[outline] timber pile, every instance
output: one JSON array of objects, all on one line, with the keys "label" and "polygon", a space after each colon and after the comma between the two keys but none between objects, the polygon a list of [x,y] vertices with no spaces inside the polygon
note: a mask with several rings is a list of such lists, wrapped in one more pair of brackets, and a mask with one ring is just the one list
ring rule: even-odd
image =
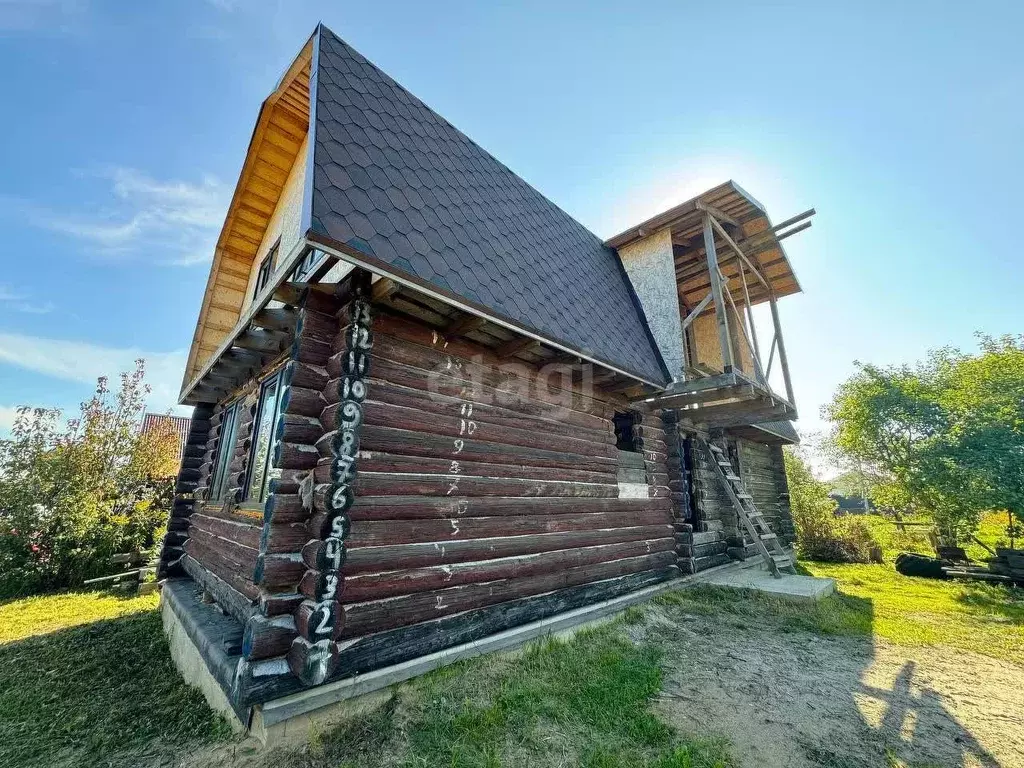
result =
[{"label": "timber pile", "polygon": [[[683,573],[695,573],[728,562],[726,535],[721,520],[707,518],[707,500],[718,491],[717,483],[711,483],[700,472],[701,466],[695,455],[692,460],[697,468],[692,478],[686,478],[687,451],[695,450],[688,441],[692,433],[691,428],[681,423],[677,410],[666,409],[661,414],[667,440],[667,468],[673,508],[676,547],[679,567]],[[709,454],[704,461],[714,461]]]},{"label": "timber pile", "polygon": [[1005,576],[1013,580],[1016,584],[1024,586],[1024,549],[1014,549],[1002,547],[996,547],[996,557],[989,560],[988,565],[989,570],[994,574]]},{"label": "timber pile", "polygon": [[[353,322],[353,286],[333,296],[307,287],[280,315],[280,327],[292,328],[291,347],[253,379],[241,407],[228,493],[223,501],[202,503],[191,516],[181,566],[222,608],[245,624],[235,693],[241,701],[278,694],[337,675],[353,674],[633,590],[677,575],[665,431],[660,415],[643,414],[634,432],[641,442],[650,498],[618,499],[614,414],[630,407],[620,396],[585,388],[579,376],[551,376],[538,386],[539,368],[519,362],[511,364],[488,347],[375,308],[365,330]],[[257,380],[283,366],[284,385],[273,450],[275,478],[262,509],[242,502],[258,392]],[[196,488],[206,494],[216,454],[219,408],[203,446]],[[348,457],[354,439],[359,450]]]}]

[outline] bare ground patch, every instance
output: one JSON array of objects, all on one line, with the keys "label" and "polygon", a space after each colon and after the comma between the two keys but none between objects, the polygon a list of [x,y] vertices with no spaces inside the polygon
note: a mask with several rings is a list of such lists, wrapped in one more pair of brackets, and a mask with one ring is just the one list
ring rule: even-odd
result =
[{"label": "bare ground patch", "polygon": [[915,766],[1024,766],[1024,667],[971,652],[946,648],[897,645],[872,637],[827,636],[786,628],[770,616],[687,613],[686,605],[663,605],[650,608],[645,622],[628,628],[634,642],[654,642],[664,648],[664,682],[655,706],[659,714],[682,733],[723,734],[731,741],[733,757],[743,766],[841,767],[902,765]]}]

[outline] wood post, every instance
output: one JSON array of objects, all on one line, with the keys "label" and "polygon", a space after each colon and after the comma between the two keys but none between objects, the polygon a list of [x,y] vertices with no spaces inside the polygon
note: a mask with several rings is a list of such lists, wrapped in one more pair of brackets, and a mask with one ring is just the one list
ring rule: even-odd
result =
[{"label": "wood post", "polygon": [[711,216],[705,213],[703,232],[711,287],[718,327],[721,353],[725,372],[732,372],[734,365],[734,359],[728,323],[727,310],[723,294],[714,239],[714,233]]},{"label": "wood post", "polygon": [[792,384],[781,326],[777,308],[777,300],[773,289],[769,289],[769,295],[770,307],[773,320],[775,335],[779,352],[779,357],[785,385],[788,400],[790,404],[795,404],[795,401]]}]

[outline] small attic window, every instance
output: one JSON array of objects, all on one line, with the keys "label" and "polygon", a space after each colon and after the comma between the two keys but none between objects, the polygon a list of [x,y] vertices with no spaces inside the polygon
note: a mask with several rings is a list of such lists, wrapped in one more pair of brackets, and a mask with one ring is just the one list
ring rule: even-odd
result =
[{"label": "small attic window", "polygon": [[270,278],[273,273],[281,239],[279,239],[269,250],[261,262],[257,275],[253,296],[258,296],[263,289],[270,282]]},{"label": "small attic window", "polygon": [[613,419],[615,428],[616,446],[618,450],[640,453],[642,450],[642,442],[636,428],[640,420],[639,414],[629,411],[615,413]]}]

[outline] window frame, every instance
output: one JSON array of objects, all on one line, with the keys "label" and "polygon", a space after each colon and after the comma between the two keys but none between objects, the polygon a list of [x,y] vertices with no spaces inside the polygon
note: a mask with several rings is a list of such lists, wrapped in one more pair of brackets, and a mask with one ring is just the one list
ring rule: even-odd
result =
[{"label": "window frame", "polygon": [[[276,445],[276,430],[283,391],[283,370],[278,370],[264,379],[260,384],[256,416],[253,424],[244,489],[243,500],[247,503],[265,503],[271,477],[273,456]],[[260,432],[268,402],[267,391],[272,386],[276,387],[272,400],[272,412],[268,427],[270,431],[266,438],[267,442],[267,452],[262,469],[260,487],[254,494],[253,483],[256,472],[255,460],[259,451],[261,439]]]},{"label": "window frame", "polygon": [[269,282],[275,270],[275,264],[279,249],[280,243],[280,236],[267,252],[260,264],[257,274],[253,294],[254,298],[259,295]]},{"label": "window frame", "polygon": [[292,278],[295,282],[304,282],[318,270],[326,254],[319,250],[312,248],[295,267]]},{"label": "window frame", "polygon": [[226,482],[238,435],[238,418],[242,403],[240,399],[232,402],[224,408],[220,423],[221,431],[217,441],[214,461],[210,479],[208,498],[211,501],[223,501],[227,491]]}]

